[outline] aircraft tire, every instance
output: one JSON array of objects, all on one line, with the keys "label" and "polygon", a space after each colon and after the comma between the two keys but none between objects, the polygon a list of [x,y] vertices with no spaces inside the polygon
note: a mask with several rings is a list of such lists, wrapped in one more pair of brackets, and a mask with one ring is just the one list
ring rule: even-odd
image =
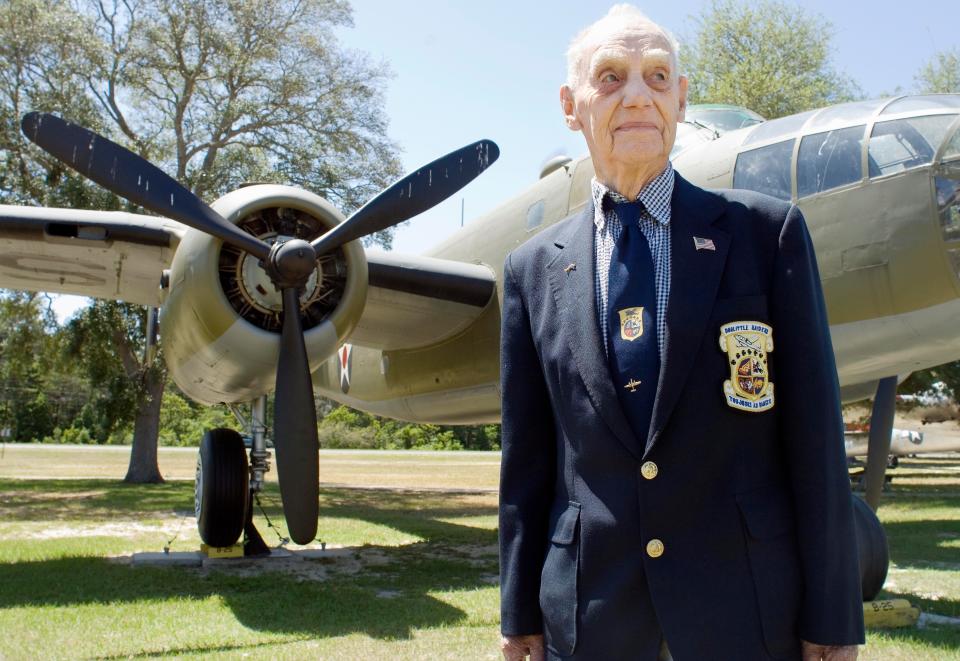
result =
[{"label": "aircraft tire", "polygon": [[201,439],[195,485],[195,508],[199,534],[204,543],[212,547],[227,547],[237,542],[243,532],[249,497],[249,477],[246,453],[242,437],[232,429],[218,428],[207,431]]},{"label": "aircraft tire", "polygon": [[862,595],[864,601],[871,601],[875,599],[881,590],[887,575],[889,564],[889,552],[886,535],[883,527],[875,513],[863,499],[855,495],[853,497],[854,520],[861,576]]}]

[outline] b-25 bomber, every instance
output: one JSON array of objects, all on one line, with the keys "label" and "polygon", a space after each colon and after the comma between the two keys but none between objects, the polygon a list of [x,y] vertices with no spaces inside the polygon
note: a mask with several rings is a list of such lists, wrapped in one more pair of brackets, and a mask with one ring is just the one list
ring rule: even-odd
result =
[{"label": "b-25 bomber", "polygon": [[[197,479],[197,515],[202,539],[215,547],[232,544],[249,531],[250,494],[260,489],[268,466],[265,396],[275,390],[274,427],[272,432],[283,505],[292,539],[306,544],[316,537],[319,468],[314,393],[378,415],[419,422],[466,424],[499,421],[499,290],[506,253],[590,202],[591,160],[560,157],[546,163],[534,185],[419,256],[365,249],[359,239],[368,234],[414,216],[457,191],[497,159],[498,147],[490,141],[478,141],[409,175],[346,219],[331,204],[308,191],[277,185],[251,185],[226,194],[210,206],[134,153],[52,115],[27,115],[22,128],[36,144],[97,183],[158,215],[0,206],[0,287],[119,299],[158,309],[168,373],[186,395],[205,404],[250,404],[244,417],[252,443],[248,460],[240,435],[226,430],[211,430],[202,441]],[[691,106],[671,158],[678,172],[693,183],[708,188],[750,188],[800,205],[811,230],[829,315],[842,397],[851,402],[877,392],[878,386],[960,357],[960,95],[910,96],[846,103],[766,122],[743,108]],[[892,426],[880,424],[872,458],[885,464]],[[892,390],[881,386],[874,411],[892,412]],[[858,523],[860,537],[875,537],[876,520]]]}]

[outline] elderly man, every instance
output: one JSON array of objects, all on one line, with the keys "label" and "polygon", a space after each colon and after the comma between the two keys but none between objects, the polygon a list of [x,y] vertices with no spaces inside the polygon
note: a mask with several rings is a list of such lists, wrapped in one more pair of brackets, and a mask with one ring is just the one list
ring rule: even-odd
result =
[{"label": "elderly man", "polygon": [[583,132],[595,170],[591,204],[582,212],[542,232],[512,253],[505,262],[502,325],[503,447],[500,514],[503,653],[507,657],[656,660],[854,659],[863,637],[862,608],[836,374],[813,248],[798,208],[746,191],[709,192],[691,185],[674,172],[668,158],[685,104],[687,80],[678,74],[675,43],[668,33],[633,8],[621,5],[576,37],[568,54],[569,81],[560,91],[567,127]]}]

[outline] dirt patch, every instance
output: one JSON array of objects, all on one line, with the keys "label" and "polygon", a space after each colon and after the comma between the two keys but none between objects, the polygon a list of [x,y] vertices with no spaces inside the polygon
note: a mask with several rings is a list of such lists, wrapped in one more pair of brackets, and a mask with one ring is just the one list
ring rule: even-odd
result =
[{"label": "dirt patch", "polygon": [[422,550],[421,555],[428,558],[444,560],[457,560],[462,561],[472,567],[483,569],[487,568],[490,564],[498,561],[499,548],[496,544],[487,545],[469,544],[448,545],[444,544],[431,544],[429,549]]},{"label": "dirt patch", "polygon": [[178,516],[169,518],[153,523],[146,523],[134,521],[111,521],[97,524],[43,525],[32,524],[18,530],[16,534],[19,539],[30,539],[45,540],[84,537],[109,537],[132,538],[148,534],[163,536],[165,540],[179,531],[195,529],[196,523],[194,516],[186,517]]},{"label": "dirt patch", "polygon": [[283,573],[293,576],[299,581],[324,581],[333,576],[351,575],[374,568],[383,568],[392,563],[391,559],[380,547],[340,547],[328,545],[325,549],[315,548],[299,549],[288,552],[284,551],[268,558],[248,558],[224,559],[213,562],[207,561],[202,568],[195,570],[202,575],[218,572],[243,577],[257,576],[271,572]]}]

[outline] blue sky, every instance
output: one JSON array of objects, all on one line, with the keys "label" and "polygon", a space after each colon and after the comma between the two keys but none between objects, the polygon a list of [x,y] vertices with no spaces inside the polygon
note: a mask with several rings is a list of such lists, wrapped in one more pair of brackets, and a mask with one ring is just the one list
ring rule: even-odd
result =
[{"label": "blue sky", "polygon": [[[534,182],[544,159],[561,151],[575,157],[585,152],[581,136],[566,129],[559,110],[558,89],[565,76],[564,52],[575,32],[605,14],[613,2],[541,2],[494,0],[479,2],[425,0],[415,3],[396,3],[379,0],[353,0],[355,28],[341,31],[342,42],[386,61],[395,75],[387,91],[386,108],[390,121],[390,135],[402,148],[407,171],[481,137],[493,139],[501,148],[500,161],[456,197],[424,214],[398,230],[393,249],[405,252],[421,252],[459,228],[462,196],[467,222],[501,203]],[[910,91],[915,71],[936,51],[959,45],[960,5],[953,1],[880,2],[807,0],[796,4],[831,23],[835,31],[833,64],[858,82],[868,96],[878,96],[899,86]],[[676,34],[683,48],[684,35],[693,34],[694,20],[709,3],[698,0],[673,0],[636,6]]]},{"label": "blue sky", "polygon": [[[353,0],[355,27],[337,31],[343,44],[385,62],[394,75],[386,90],[386,111],[390,119],[389,135],[400,146],[405,170],[412,170],[441,155],[480,138],[491,138],[501,147],[501,160],[457,196],[418,217],[397,231],[393,249],[418,254],[458,229],[462,199],[467,223],[534,183],[542,163],[557,152],[576,156],[586,152],[580,136],[565,129],[559,109],[558,90],[565,76],[564,52],[575,32],[605,14],[612,2],[532,2],[525,0],[486,0],[482,2],[423,0],[411,4],[378,0]],[[870,97],[901,87],[910,91],[915,73],[934,52],[959,46],[960,9],[956,0],[873,1],[806,0],[795,4],[833,24],[833,65],[856,80]],[[694,20],[709,3],[698,0],[673,0],[657,3],[637,3],[643,11],[676,34],[683,48],[684,37],[693,33]],[[63,318],[79,305],[76,297],[61,297],[56,309]]]}]

